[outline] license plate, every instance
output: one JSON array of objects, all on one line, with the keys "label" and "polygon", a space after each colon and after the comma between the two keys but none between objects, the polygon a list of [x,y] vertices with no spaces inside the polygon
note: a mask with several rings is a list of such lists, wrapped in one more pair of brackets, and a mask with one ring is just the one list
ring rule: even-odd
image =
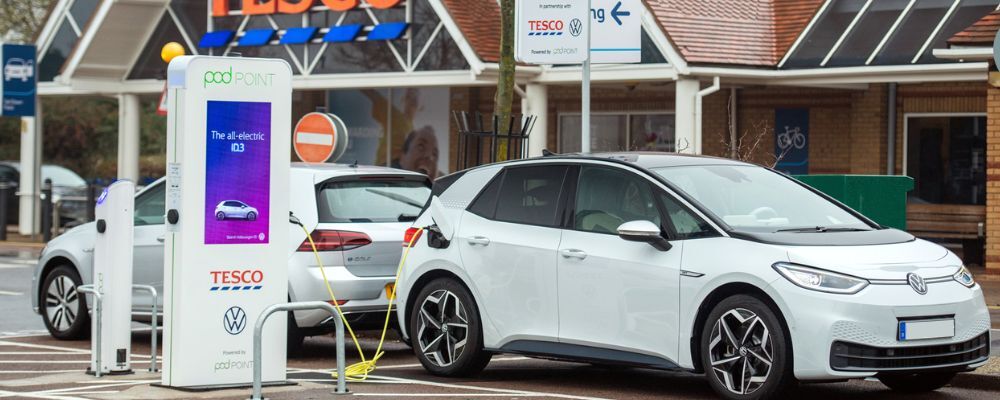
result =
[{"label": "license plate", "polygon": [[955,333],[955,324],[953,319],[937,319],[933,320],[920,320],[900,321],[898,325],[898,341],[904,341],[953,337]]},{"label": "license plate", "polygon": [[395,285],[394,283],[390,283],[385,286],[385,291],[387,298],[391,298],[395,289]]}]

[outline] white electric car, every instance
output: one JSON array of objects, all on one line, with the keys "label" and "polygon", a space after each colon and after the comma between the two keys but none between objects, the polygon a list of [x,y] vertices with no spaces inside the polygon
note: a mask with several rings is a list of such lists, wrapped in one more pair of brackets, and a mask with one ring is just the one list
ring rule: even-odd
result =
[{"label": "white electric car", "polygon": [[[311,232],[332,287],[342,304],[342,309],[356,328],[368,326],[381,328],[388,303],[386,287],[393,282],[400,258],[401,238],[430,196],[430,180],[424,175],[391,168],[335,164],[312,166],[298,163],[292,165],[290,176],[290,203],[293,214]],[[40,313],[51,335],[63,339],[77,338],[90,331],[87,305],[75,290],[78,285],[92,282],[93,251],[96,234],[95,223],[87,223],[69,231],[51,241],[42,252],[32,285],[32,304],[36,312]],[[162,294],[165,226],[165,182],[162,178],[138,193],[135,200],[134,267],[134,283],[152,285]],[[289,251],[288,290],[291,301],[325,301],[330,299],[311,247],[302,228],[289,222],[290,242],[285,244]],[[289,348],[294,351],[305,336],[324,333],[332,329],[335,323],[326,311],[295,311],[295,318],[289,318]],[[256,275],[238,270],[228,274],[213,275],[219,289],[248,284]],[[137,320],[149,321],[152,299],[145,293],[135,292],[133,317]]]},{"label": "white electric car", "polygon": [[258,210],[241,201],[235,200],[226,200],[221,202],[216,206],[215,211],[216,219],[220,221],[228,219],[244,219],[248,221],[255,221],[258,214]]},{"label": "white electric car", "polygon": [[988,361],[990,319],[981,290],[957,256],[940,246],[879,225],[821,193],[770,169],[725,159],[650,153],[624,153],[595,156],[554,156],[483,166],[437,180],[429,205],[406,235],[421,235],[411,250],[398,284],[398,318],[421,363],[434,375],[472,375],[485,367],[493,353],[511,353],[596,363],[704,372],[712,387],[724,398],[762,399],[780,393],[796,381],[827,381],[874,376],[896,391],[931,391],[944,385],[958,372],[972,370]]}]

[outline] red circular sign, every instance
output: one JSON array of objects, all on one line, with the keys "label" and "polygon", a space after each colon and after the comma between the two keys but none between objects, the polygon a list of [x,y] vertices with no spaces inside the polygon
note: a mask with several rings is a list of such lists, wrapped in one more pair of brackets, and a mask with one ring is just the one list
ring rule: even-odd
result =
[{"label": "red circular sign", "polygon": [[313,112],[305,115],[296,125],[293,135],[293,144],[296,154],[304,163],[324,163],[332,156],[337,146],[337,127],[332,118],[326,113]]}]

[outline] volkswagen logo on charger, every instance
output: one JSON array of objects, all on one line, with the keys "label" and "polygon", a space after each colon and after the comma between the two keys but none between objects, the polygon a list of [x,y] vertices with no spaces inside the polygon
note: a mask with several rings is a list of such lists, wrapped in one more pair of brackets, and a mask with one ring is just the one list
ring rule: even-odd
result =
[{"label": "volkswagen logo on charger", "polygon": [[238,335],[246,328],[246,314],[244,310],[237,306],[233,306],[226,311],[224,315],[224,327],[227,332],[232,335]]},{"label": "volkswagen logo on charger", "polygon": [[577,37],[582,33],[583,26],[581,21],[577,18],[573,18],[570,22],[569,26],[569,30],[572,36]]},{"label": "volkswagen logo on charger", "polygon": [[907,281],[913,290],[919,294],[923,295],[927,293],[927,285],[923,278],[918,275],[914,273],[909,273],[907,276]]}]

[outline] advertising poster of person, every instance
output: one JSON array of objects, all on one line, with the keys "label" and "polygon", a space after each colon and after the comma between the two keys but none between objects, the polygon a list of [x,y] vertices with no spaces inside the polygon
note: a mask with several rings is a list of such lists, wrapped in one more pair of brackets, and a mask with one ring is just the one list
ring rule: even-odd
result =
[{"label": "advertising poster of person", "polygon": [[205,221],[205,244],[265,244],[269,242],[270,168],[270,151],[271,103],[255,102],[207,101]]},{"label": "advertising poster of person", "polygon": [[447,174],[449,165],[450,97],[448,88],[408,88],[404,89],[390,89],[338,90],[329,92],[329,111],[341,117],[347,126],[350,137],[348,150],[338,162],[389,166],[422,173],[434,178]]}]

